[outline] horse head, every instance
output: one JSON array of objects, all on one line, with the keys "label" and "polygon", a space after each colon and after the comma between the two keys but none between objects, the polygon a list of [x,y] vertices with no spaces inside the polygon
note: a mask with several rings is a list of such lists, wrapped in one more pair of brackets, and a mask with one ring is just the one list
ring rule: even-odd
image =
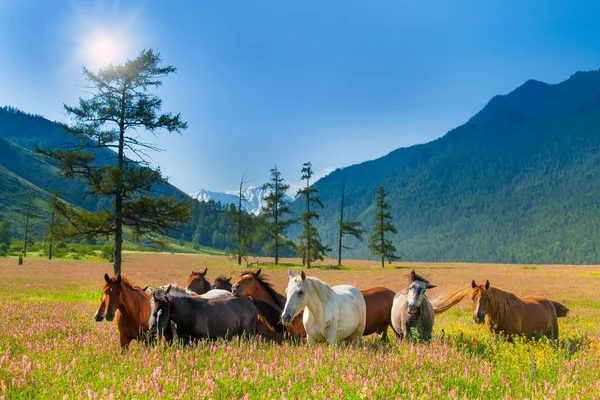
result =
[{"label": "horse head", "polygon": [[232,277],[227,278],[224,276],[220,276],[215,279],[215,280],[212,286],[211,285],[211,289],[218,289],[225,290],[231,292],[232,292],[232,286],[231,281]]},{"label": "horse head", "polygon": [[248,271],[241,274],[237,281],[232,285],[231,291],[234,295],[239,296],[252,296],[258,290],[260,290],[258,279],[261,273],[261,268],[255,272]]},{"label": "horse head", "polygon": [[211,283],[207,280],[205,276],[207,272],[207,267],[202,272],[198,272],[192,271],[188,279],[187,286],[188,289],[191,290],[199,295],[203,294],[211,290]]},{"label": "horse head", "polygon": [[171,288],[170,284],[166,289],[162,287],[155,289],[152,293],[150,302],[151,306],[151,314],[148,322],[151,332],[155,335],[158,340],[161,340],[164,333],[169,327],[170,319],[170,298],[167,296]]},{"label": "horse head", "polygon": [[413,270],[409,276],[410,284],[407,296],[407,310],[409,314],[413,314],[417,312],[417,311],[421,305],[427,289],[431,289],[437,287],[431,284],[428,280],[420,276]]},{"label": "horse head", "polygon": [[472,282],[472,288],[471,299],[473,302],[473,319],[475,323],[479,324],[483,324],[485,321],[485,317],[488,311],[489,303],[488,295],[488,291],[490,284],[488,279],[485,284],[479,285],[478,286],[474,280]]},{"label": "horse head", "polygon": [[112,278],[107,274],[104,275],[105,283],[102,290],[102,296],[100,305],[94,317],[96,321],[100,322],[104,319],[111,321],[113,320],[117,309],[121,306],[122,300],[122,289],[121,285],[122,279],[120,274],[119,274]]},{"label": "horse head", "polygon": [[306,293],[306,276],[303,270],[299,276],[294,276],[291,270],[289,270],[289,281],[286,289],[287,299],[281,315],[281,320],[283,324],[290,324],[296,315],[297,316],[305,308],[308,303],[308,299]]}]

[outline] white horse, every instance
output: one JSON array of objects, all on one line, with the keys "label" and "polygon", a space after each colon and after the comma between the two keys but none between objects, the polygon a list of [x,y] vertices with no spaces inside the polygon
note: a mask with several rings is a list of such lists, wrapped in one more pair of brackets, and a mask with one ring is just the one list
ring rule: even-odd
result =
[{"label": "white horse", "polygon": [[307,277],[303,271],[300,276],[294,276],[289,269],[289,282],[286,290],[287,300],[281,316],[283,324],[289,324],[304,308],[303,321],[307,334],[307,339],[310,344],[325,341],[332,345],[343,339],[356,343],[360,342],[366,325],[366,307],[364,297],[358,289],[349,285],[340,285],[332,287],[315,277]]}]

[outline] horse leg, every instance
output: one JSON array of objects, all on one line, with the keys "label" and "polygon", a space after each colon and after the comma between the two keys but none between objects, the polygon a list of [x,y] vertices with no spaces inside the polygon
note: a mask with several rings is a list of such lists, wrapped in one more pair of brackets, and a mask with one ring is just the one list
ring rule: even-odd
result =
[{"label": "horse leg", "polygon": [[133,338],[128,335],[124,333],[120,333],[120,340],[121,352],[124,353],[126,352],[130,343],[133,339]]},{"label": "horse leg", "polygon": [[386,324],[382,328],[381,336],[380,337],[382,341],[387,341],[388,339],[388,330],[389,326],[390,325]]},{"label": "horse leg", "polygon": [[309,345],[310,346],[314,346],[318,344],[319,343],[318,339],[317,341],[313,335],[311,335],[307,334],[306,338]]}]

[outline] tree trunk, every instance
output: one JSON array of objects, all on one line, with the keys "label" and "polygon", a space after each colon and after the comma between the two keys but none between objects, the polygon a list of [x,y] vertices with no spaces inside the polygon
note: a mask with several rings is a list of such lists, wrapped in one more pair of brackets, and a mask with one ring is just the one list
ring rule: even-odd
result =
[{"label": "tree trunk", "polygon": [[341,202],[340,216],[339,227],[339,232],[338,255],[338,266],[341,267],[342,265],[342,253],[343,231],[343,221],[344,205],[345,183],[345,176],[344,178],[342,187]]},{"label": "tree trunk", "polygon": [[275,180],[275,198],[274,211],[275,233],[275,264],[279,264],[279,235],[278,214],[278,209],[279,201],[278,197],[279,191],[279,180],[277,177]]},{"label": "tree trunk", "polygon": [[30,214],[33,203],[32,199],[29,203],[28,210],[26,216],[26,222],[25,233],[24,244],[23,257],[26,257],[27,253],[28,233],[28,229]]},{"label": "tree trunk", "polygon": [[381,252],[382,256],[381,261],[381,267],[384,268],[385,249],[384,244],[384,219],[383,204],[382,204],[380,213],[381,233]]},{"label": "tree trunk", "polygon": [[238,212],[238,236],[237,240],[238,250],[237,261],[238,265],[241,265],[242,253],[242,245],[241,241],[242,233],[242,188],[244,179],[242,176],[242,179],[240,183],[239,195]]},{"label": "tree trunk", "polygon": [[[311,246],[310,247],[311,242],[311,234],[310,230],[311,226],[310,222],[310,218],[307,218],[305,227],[307,235],[306,236],[306,264],[308,269],[312,268],[311,267],[311,250],[310,252]],[[307,179],[307,191],[306,198],[307,212],[310,212],[310,193],[308,192],[309,186],[309,179]]]},{"label": "tree trunk", "polygon": [[50,261],[53,257],[53,231],[55,220],[55,208],[53,208],[52,213],[51,223],[50,228],[50,238],[49,249],[48,258]]},{"label": "tree trunk", "polygon": [[119,174],[118,181],[118,187],[116,188],[115,203],[115,238],[114,271],[115,275],[121,273],[122,259],[123,225],[123,218],[122,214],[123,208],[123,199],[124,195],[123,190],[123,176],[124,172],[123,168],[124,162],[124,146],[125,124],[125,102],[127,86],[124,84],[122,89],[121,98],[121,112],[119,124],[119,141],[117,165]]}]

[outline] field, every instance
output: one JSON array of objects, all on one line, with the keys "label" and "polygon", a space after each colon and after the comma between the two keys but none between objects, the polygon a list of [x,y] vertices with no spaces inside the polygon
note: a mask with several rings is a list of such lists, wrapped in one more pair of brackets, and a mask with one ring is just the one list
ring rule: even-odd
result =
[{"label": "field", "polygon": [[[98,306],[103,273],[113,271],[108,263],[98,261],[27,259],[24,266],[18,266],[15,258],[0,258],[0,399],[31,398],[273,398],[600,398],[600,266],[542,266],[461,264],[395,263],[382,270],[373,261],[350,261],[344,270],[314,269],[309,272],[331,284],[348,283],[363,289],[379,285],[398,290],[406,287],[406,276],[412,267],[439,287],[428,292],[431,298],[442,292],[467,287],[473,278],[480,283],[489,278],[492,285],[521,295],[538,294],[566,304],[571,310],[569,317],[560,319],[561,339],[557,349],[546,341],[509,343],[494,339],[485,328],[473,324],[470,300],[436,318],[433,341],[428,344],[398,343],[392,333],[390,343],[381,343],[376,337],[369,337],[357,348],[342,346],[271,345],[253,340],[202,343],[188,348],[159,346],[148,348],[134,342],[126,354],[120,354],[115,323],[93,321],[92,317]],[[209,281],[220,274],[237,276],[242,270],[225,257],[213,256],[129,253],[125,255],[124,275],[139,285],[159,285],[171,282],[185,283],[190,271],[207,267]],[[281,292],[287,283],[287,270],[264,265],[263,269]],[[283,260],[290,264],[298,260]]]}]

